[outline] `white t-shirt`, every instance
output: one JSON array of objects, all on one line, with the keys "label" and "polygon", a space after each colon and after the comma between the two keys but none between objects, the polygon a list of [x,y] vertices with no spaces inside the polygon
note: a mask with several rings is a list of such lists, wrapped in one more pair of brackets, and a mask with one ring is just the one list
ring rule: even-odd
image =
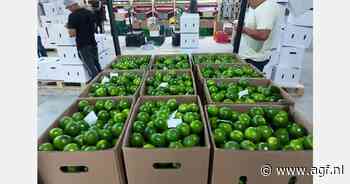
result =
[{"label": "white t-shirt", "polygon": [[277,24],[279,20],[283,15],[282,9],[277,3],[267,0],[254,9],[250,7],[247,9],[245,17],[245,27],[253,29],[262,30],[271,30],[269,37],[266,41],[262,41],[256,40],[246,34],[242,34],[240,46],[239,51],[239,55],[244,59],[250,59],[256,61],[264,61],[269,59],[271,49],[273,40],[276,35],[276,31],[273,30],[278,28]]}]

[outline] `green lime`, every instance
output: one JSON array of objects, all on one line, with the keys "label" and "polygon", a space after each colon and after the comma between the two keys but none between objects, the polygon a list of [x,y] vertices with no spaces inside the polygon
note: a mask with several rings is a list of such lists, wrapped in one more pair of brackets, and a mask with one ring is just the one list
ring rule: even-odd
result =
[{"label": "green lime", "polygon": [[103,100],[97,100],[95,104],[95,108],[98,112],[99,111],[104,109],[104,105],[105,101]]},{"label": "green lime", "polygon": [[290,139],[289,134],[287,130],[288,129],[282,128],[278,129],[274,134],[274,136],[278,138],[279,139],[281,144],[284,145],[290,144],[289,143]]},{"label": "green lime", "polygon": [[265,119],[262,115],[256,115],[252,118],[251,122],[251,126],[258,127],[256,126],[267,125],[267,123]]},{"label": "green lime", "polygon": [[97,151],[97,148],[94,146],[88,146],[83,149],[85,151]]},{"label": "green lime", "polygon": [[227,123],[220,123],[218,126],[218,128],[222,129],[223,130],[224,130],[226,136],[229,136],[233,129],[232,128],[231,124]]},{"label": "green lime", "polygon": [[176,149],[183,148],[184,147],[182,143],[180,141],[176,141],[174,142],[170,142],[169,147],[170,148]]},{"label": "green lime", "polygon": [[251,151],[255,151],[257,148],[257,146],[252,142],[248,140],[245,140],[241,142],[240,145],[242,149]]},{"label": "green lime", "polygon": [[177,130],[175,129],[168,129],[165,133],[166,140],[169,142],[174,142],[178,140],[179,138],[179,134]]},{"label": "green lime", "polygon": [[80,112],[77,112],[73,113],[72,117],[74,121],[79,121],[84,119],[84,115]]},{"label": "green lime", "polygon": [[64,129],[64,133],[71,136],[75,136],[79,134],[80,134],[80,125],[76,122],[69,122]]},{"label": "green lime", "polygon": [[67,144],[64,148],[63,151],[69,152],[73,152],[78,151],[80,150],[79,145],[75,143],[69,143],[71,144]]},{"label": "green lime", "polygon": [[109,113],[105,110],[100,110],[97,115],[98,119],[104,121],[108,121],[109,117]]},{"label": "green lime", "polygon": [[108,141],[103,139],[101,140],[99,140],[96,145],[96,149],[98,150],[102,150],[110,148],[110,145]]},{"label": "green lime", "polygon": [[112,117],[114,122],[117,123],[124,123],[126,118],[125,115],[126,114],[120,113],[115,113],[117,114],[113,114],[115,115]]},{"label": "green lime", "polygon": [[213,105],[209,105],[207,108],[208,113],[209,117],[214,117],[218,116],[219,112],[219,108],[217,106]]},{"label": "green lime", "polygon": [[150,119],[150,117],[148,113],[146,112],[139,112],[136,118],[138,121],[148,122]]},{"label": "green lime", "polygon": [[83,140],[86,145],[90,145],[92,146],[96,145],[96,144],[99,139],[99,135],[96,130],[89,130],[83,134]]},{"label": "green lime", "polygon": [[41,151],[53,151],[54,150],[54,146],[50,143],[44,143],[40,145],[39,146],[38,150]]},{"label": "green lime", "polygon": [[143,133],[145,128],[146,128],[146,124],[142,121],[135,121],[133,125],[133,132]]},{"label": "green lime", "polygon": [[191,129],[189,125],[185,123],[180,123],[182,124],[179,124],[176,128],[179,133],[181,137],[185,137],[189,135],[190,135],[190,129]]},{"label": "green lime", "polygon": [[244,140],[244,135],[241,131],[237,130],[233,130],[229,135],[230,135],[230,140],[240,143],[241,142]]},{"label": "green lime", "polygon": [[291,145],[289,146],[293,149],[291,150],[298,151],[304,150],[303,144],[304,140],[305,139],[293,139],[295,140],[291,140],[289,145]]},{"label": "green lime", "polygon": [[261,135],[257,128],[255,127],[250,127],[246,129],[244,133],[245,138],[253,142],[257,142],[260,141],[261,137]]},{"label": "green lime", "polygon": [[214,135],[214,140],[217,145],[220,145],[224,143],[226,139],[226,135],[225,131],[219,128],[218,128],[214,130],[214,134],[213,137]]},{"label": "green lime", "polygon": [[131,146],[134,147],[141,147],[143,146],[145,142],[143,137],[142,134],[138,133],[133,133],[131,136]]},{"label": "green lime", "polygon": [[108,141],[112,141],[113,137],[113,136],[110,130],[106,129],[103,129],[98,132],[99,134],[100,139],[104,139]]},{"label": "green lime", "polygon": [[150,139],[151,143],[157,147],[164,147],[166,144],[166,139],[164,135],[165,134],[155,133],[153,134],[152,134]]},{"label": "green lime", "polygon": [[167,121],[163,119],[157,118],[154,122],[154,124],[157,130],[161,131],[165,131],[168,127]]},{"label": "green lime", "polygon": [[219,110],[219,118],[226,120],[230,120],[232,117],[232,110],[230,108],[226,107],[221,107]]},{"label": "green lime", "polygon": [[195,120],[190,123],[191,132],[195,134],[201,134],[203,132],[204,128],[204,126],[202,122],[198,120]]},{"label": "green lime", "polygon": [[183,146],[188,148],[189,147],[193,147],[197,145],[198,143],[198,141],[196,137],[192,135],[188,136],[183,139]]},{"label": "green lime", "polygon": [[86,121],[82,120],[76,122],[79,124],[81,132],[82,131],[87,131],[90,127],[90,126]]},{"label": "green lime", "polygon": [[57,137],[53,140],[53,144],[55,148],[56,149],[62,151],[66,145],[72,142],[72,138],[70,136],[66,135],[61,135]]},{"label": "green lime", "polygon": [[146,149],[151,149],[155,148],[155,146],[151,144],[146,144],[142,147]]},{"label": "green lime", "polygon": [[111,127],[111,131],[112,135],[116,138],[120,138],[119,137],[121,134],[123,130],[124,126],[124,124],[122,123],[116,123]]},{"label": "green lime", "polygon": [[252,117],[256,116],[257,115],[264,116],[264,109],[261,107],[254,107],[250,109],[248,114]]},{"label": "green lime", "polygon": [[286,128],[288,125],[288,113],[285,111],[282,110],[280,111],[274,116],[273,120],[273,124],[277,127],[282,128]]},{"label": "green lime", "polygon": [[68,123],[73,122],[75,121],[70,117],[66,116],[65,116],[63,117],[59,120],[59,128],[64,129]]},{"label": "green lime", "polygon": [[79,136],[74,137],[74,142],[78,144],[79,146],[83,146],[84,145],[83,136],[82,134],[77,135]]},{"label": "green lime", "polygon": [[167,105],[170,109],[172,111],[176,110],[178,107],[176,99],[169,99],[166,104],[167,104]]},{"label": "green lime", "polygon": [[240,149],[240,144],[234,141],[229,141],[225,143],[223,148],[225,149],[238,150]]},{"label": "green lime", "polygon": [[288,129],[289,132],[292,138],[299,138],[305,136],[306,132],[304,128],[300,125],[296,123],[293,123]]},{"label": "green lime", "polygon": [[271,137],[273,133],[273,129],[270,127],[266,125],[261,125],[263,126],[258,126],[257,129],[261,136],[262,140],[266,140],[270,137]]},{"label": "green lime", "polygon": [[313,149],[313,136],[311,135],[309,135],[305,137],[303,143],[303,147],[306,149]]},{"label": "green lime", "polygon": [[57,137],[61,135],[63,135],[63,130],[60,128],[54,128],[49,131],[49,136],[51,140],[52,140]]},{"label": "green lime", "polygon": [[83,111],[84,108],[89,105],[89,102],[86,100],[82,100],[80,101],[79,101],[78,105],[79,111]]},{"label": "green lime", "polygon": [[264,142],[260,142],[259,144],[258,142],[257,149],[260,151],[268,151],[269,149],[269,145],[268,144]]},{"label": "green lime", "polygon": [[267,139],[267,143],[268,145],[270,150],[276,150],[280,149],[281,146],[280,141],[277,137],[270,137]]}]

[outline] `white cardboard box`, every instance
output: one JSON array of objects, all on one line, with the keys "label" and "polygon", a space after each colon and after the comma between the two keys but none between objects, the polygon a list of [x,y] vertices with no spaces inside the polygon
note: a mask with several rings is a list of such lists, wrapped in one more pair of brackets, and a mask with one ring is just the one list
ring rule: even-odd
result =
[{"label": "white cardboard box", "polygon": [[198,48],[199,46],[199,34],[197,33],[192,34],[188,33],[186,34],[181,34],[180,43],[181,48]]},{"label": "white cardboard box", "polygon": [[76,37],[70,37],[68,33],[68,30],[66,29],[64,24],[54,24],[54,33],[56,34],[55,36],[57,39],[57,44],[60,45],[76,45],[75,38]]},{"label": "white cardboard box", "polygon": [[294,67],[301,68],[304,60],[305,48],[303,47],[298,47],[283,46],[281,49],[279,59],[279,66],[284,67]]},{"label": "white cardboard box", "polygon": [[301,46],[306,48],[309,47],[312,41],[312,33],[313,29],[309,27],[296,26],[294,25],[288,24],[286,27],[282,28],[282,45],[291,46]]},{"label": "white cardboard box", "polygon": [[180,21],[180,32],[183,33],[198,33],[199,31],[200,19],[199,14],[185,13],[181,16]]},{"label": "white cardboard box", "polygon": [[302,14],[308,10],[314,9],[313,8],[313,0],[289,0],[289,4],[288,4],[290,8],[290,12],[295,15],[298,16]]},{"label": "white cardboard box", "polygon": [[300,84],[301,74],[301,68],[286,67],[276,66],[273,69],[273,73],[272,80],[278,85],[284,87],[295,87]]},{"label": "white cardboard box", "polygon": [[298,26],[313,27],[313,11],[311,10],[307,10],[306,12],[302,14],[297,16],[293,14],[289,14],[287,22],[290,24]]},{"label": "white cardboard box", "polygon": [[78,51],[76,46],[66,46],[58,45],[57,47],[57,51],[62,63],[62,64],[79,65],[83,63],[79,57]]},{"label": "white cardboard box", "polygon": [[55,2],[51,2],[47,3],[42,3],[45,14],[45,15],[49,17],[57,15],[57,7]]},{"label": "white cardboard box", "polygon": [[41,57],[43,58],[39,58],[39,61],[37,67],[38,76],[38,80],[63,80],[63,75],[62,66],[59,58],[55,57]]},{"label": "white cardboard box", "polygon": [[89,81],[91,78],[88,73],[84,66],[82,64],[80,65],[62,65],[63,71],[63,78],[64,82],[65,82],[84,83]]}]

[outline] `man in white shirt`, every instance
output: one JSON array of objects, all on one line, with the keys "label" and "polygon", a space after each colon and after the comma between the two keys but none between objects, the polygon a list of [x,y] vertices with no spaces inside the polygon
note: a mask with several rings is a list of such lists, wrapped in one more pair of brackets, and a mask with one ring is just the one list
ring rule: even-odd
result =
[{"label": "man in white shirt", "polygon": [[268,0],[248,0],[249,7],[246,12],[244,24],[239,51],[239,55],[249,63],[250,63],[262,71],[264,67],[269,61],[270,53],[272,46],[272,42],[274,38],[275,31],[273,31],[278,23],[279,19],[283,16],[282,10],[278,4],[272,1]]}]

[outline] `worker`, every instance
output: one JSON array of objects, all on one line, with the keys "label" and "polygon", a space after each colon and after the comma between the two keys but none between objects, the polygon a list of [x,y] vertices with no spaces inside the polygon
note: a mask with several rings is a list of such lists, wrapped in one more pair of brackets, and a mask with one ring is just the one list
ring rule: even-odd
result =
[{"label": "worker", "polygon": [[64,4],[67,9],[72,12],[69,16],[67,25],[68,31],[70,37],[76,37],[76,43],[80,59],[81,59],[89,74],[93,79],[100,72],[102,71],[98,59],[98,52],[97,43],[95,39],[95,25],[96,21],[93,12],[84,8],[79,5],[79,0],[64,0]]},{"label": "worker", "polygon": [[242,34],[241,41],[239,49],[239,55],[249,63],[253,65],[261,71],[263,71],[264,67],[268,62],[271,54],[272,44],[273,40],[276,35],[275,29],[277,29],[280,18],[283,16],[282,8],[278,4],[273,1],[267,0],[248,0],[249,7],[246,12],[245,16],[244,25],[242,29]]}]

